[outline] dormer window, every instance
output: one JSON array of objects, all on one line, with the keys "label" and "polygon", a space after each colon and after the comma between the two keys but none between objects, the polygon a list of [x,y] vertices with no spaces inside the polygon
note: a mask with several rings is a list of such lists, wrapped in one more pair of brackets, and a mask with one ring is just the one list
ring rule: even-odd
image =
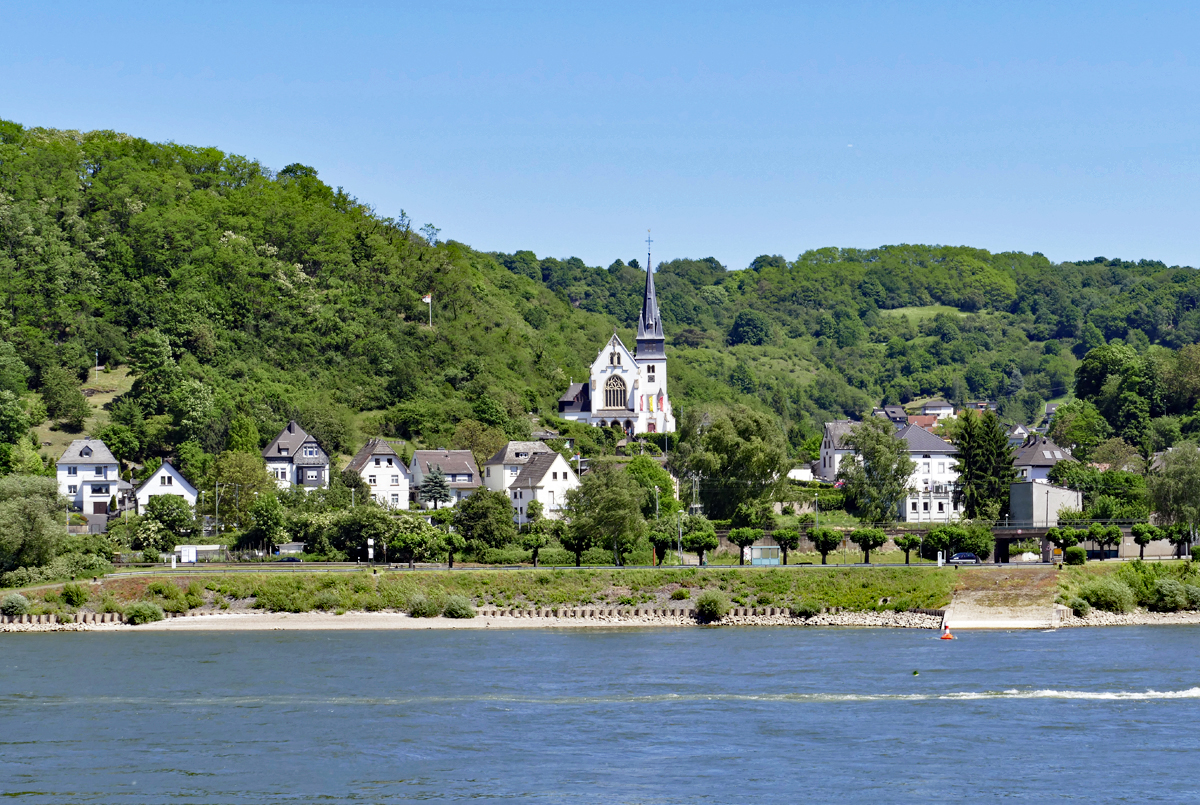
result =
[{"label": "dormer window", "polygon": [[90,447],[83,447],[80,453],[82,457],[90,457],[94,454]]},{"label": "dormer window", "polygon": [[388,467],[392,467],[393,465],[393,459],[389,457],[389,458],[385,459]]},{"label": "dormer window", "polygon": [[381,466],[381,459],[377,457],[374,460],[374,464],[376,467]]},{"label": "dormer window", "polygon": [[289,449],[285,447],[281,446],[278,449],[279,455],[284,456],[289,455]]}]

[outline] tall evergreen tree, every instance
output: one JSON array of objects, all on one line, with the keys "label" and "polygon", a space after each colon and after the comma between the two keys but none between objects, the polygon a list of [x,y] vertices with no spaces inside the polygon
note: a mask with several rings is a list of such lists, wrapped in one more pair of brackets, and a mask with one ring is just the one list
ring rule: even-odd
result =
[{"label": "tall evergreen tree", "polygon": [[449,485],[441,468],[437,465],[429,474],[420,487],[420,493],[422,500],[433,501],[435,509],[439,508],[440,504],[453,500]]},{"label": "tall evergreen tree", "polygon": [[1009,486],[1015,478],[1012,449],[1008,444],[1006,433],[995,413],[989,410],[980,416],[968,411],[963,413],[964,419],[959,433],[955,469],[959,474],[958,487],[955,492],[955,502],[963,505],[965,517],[972,519],[1004,516],[1008,512]]}]

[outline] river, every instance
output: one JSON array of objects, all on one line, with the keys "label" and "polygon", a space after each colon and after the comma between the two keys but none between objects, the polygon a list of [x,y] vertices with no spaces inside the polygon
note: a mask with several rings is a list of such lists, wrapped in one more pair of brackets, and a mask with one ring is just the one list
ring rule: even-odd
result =
[{"label": "river", "polygon": [[963,633],[957,641],[940,641],[929,631],[789,628],[681,628],[385,632],[69,633],[0,635],[0,792],[21,803],[289,803],[483,799],[557,803],[903,803],[988,801],[1198,801],[1200,777],[1195,771],[1200,705],[1200,627],[1132,627],[1041,632]]}]

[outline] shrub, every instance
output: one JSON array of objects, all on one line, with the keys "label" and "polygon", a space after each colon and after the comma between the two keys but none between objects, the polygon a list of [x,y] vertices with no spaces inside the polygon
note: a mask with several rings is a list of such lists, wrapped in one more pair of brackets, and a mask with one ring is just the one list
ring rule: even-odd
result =
[{"label": "shrub", "polygon": [[157,605],[149,602],[135,602],[127,606],[124,611],[126,622],[136,625],[163,620],[164,616],[163,609]]},{"label": "shrub", "polygon": [[790,609],[792,615],[807,619],[820,614],[822,608],[816,602],[810,601],[800,601]]},{"label": "shrub", "polygon": [[341,607],[341,599],[336,590],[332,589],[324,589],[317,593],[313,600],[313,608],[324,611],[336,610]]},{"label": "shrub", "polygon": [[671,600],[685,600],[690,598],[690,591],[686,588],[680,587],[673,591],[671,595]]},{"label": "shrub", "polygon": [[442,613],[445,617],[459,619],[467,619],[475,617],[475,609],[471,601],[465,597],[460,595],[451,595],[447,597]]},{"label": "shrub", "polygon": [[61,591],[61,597],[64,602],[70,606],[77,607],[84,605],[90,597],[86,588],[82,585],[74,583],[69,583],[64,585]]},{"label": "shrub", "polygon": [[1190,551],[1190,556],[1192,561],[1196,562],[1200,562],[1200,545],[1192,547]]},{"label": "shrub", "polygon": [[706,590],[697,597],[696,604],[696,618],[704,623],[708,623],[720,621],[728,611],[729,605],[728,601],[722,593],[714,590]]},{"label": "shrub", "polygon": [[1126,613],[1132,611],[1136,606],[1136,599],[1133,590],[1125,583],[1117,579],[1109,577],[1099,577],[1087,580],[1080,588],[1078,596],[1094,608],[1104,611],[1116,613]]},{"label": "shrub", "polygon": [[1135,560],[1128,563],[1122,564],[1114,575],[1129,586],[1134,593],[1139,605],[1152,608],[1156,606],[1157,597],[1156,584],[1168,571],[1166,566],[1160,563],[1147,563],[1140,560]]},{"label": "shrub", "polygon": [[1079,617],[1086,617],[1090,614],[1091,608],[1090,603],[1080,598],[1076,597],[1068,600],[1066,605],[1071,608],[1074,614]]},{"label": "shrub", "polygon": [[1167,578],[1160,578],[1155,583],[1153,608],[1159,611],[1170,612],[1187,609],[1189,605],[1187,590],[1184,584],[1176,580]]},{"label": "shrub", "polygon": [[10,616],[23,615],[28,613],[29,609],[29,602],[27,598],[19,593],[9,593],[0,604],[0,613]]},{"label": "shrub", "polygon": [[141,561],[144,563],[155,564],[161,562],[162,558],[161,552],[155,548],[147,548],[142,551]]},{"label": "shrub", "polygon": [[1068,565],[1084,565],[1087,560],[1086,550],[1080,546],[1069,546],[1064,551],[1064,562]]},{"label": "shrub", "polygon": [[435,617],[441,614],[441,608],[436,603],[425,596],[418,594],[411,598],[408,605],[408,614],[412,617]]}]

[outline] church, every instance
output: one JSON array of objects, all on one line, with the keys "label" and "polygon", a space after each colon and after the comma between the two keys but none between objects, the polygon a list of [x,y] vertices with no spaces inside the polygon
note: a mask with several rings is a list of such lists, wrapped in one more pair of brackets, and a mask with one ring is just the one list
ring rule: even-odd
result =
[{"label": "church", "polygon": [[675,431],[676,425],[667,391],[667,378],[664,334],[655,292],[652,267],[648,258],[645,294],[637,329],[636,354],[630,352],[615,332],[591,366],[589,383],[573,383],[559,400],[559,415],[565,419],[584,422],[597,427],[619,427],[630,436],[639,433],[666,433]]}]

